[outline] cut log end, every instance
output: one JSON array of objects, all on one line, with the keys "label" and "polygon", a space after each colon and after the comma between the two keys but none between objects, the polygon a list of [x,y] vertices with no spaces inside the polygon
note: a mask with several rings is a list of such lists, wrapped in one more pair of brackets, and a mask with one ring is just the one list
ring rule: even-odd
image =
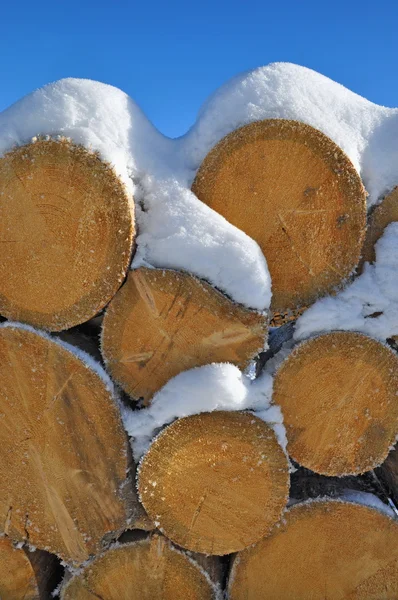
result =
[{"label": "cut log end", "polygon": [[229,599],[234,600],[265,600],[271,598],[282,600],[300,599],[325,600],[389,600],[398,597],[398,523],[372,508],[338,501],[317,501],[306,504],[298,505],[286,512],[280,525],[274,529],[271,535],[252,547],[238,554],[234,562],[229,582]]},{"label": "cut log end", "polygon": [[338,146],[323,134],[310,126],[293,121],[279,119],[260,121],[243,127],[226,136],[206,157],[195,178],[192,189],[199,198],[257,241],[264,253],[271,273],[273,296],[271,306],[272,312],[283,312],[302,306],[307,306],[318,297],[326,294],[348,277],[359,261],[366,223],[366,200],[365,191],[359,176],[348,158]]},{"label": "cut log end", "polygon": [[398,220],[398,187],[395,187],[392,192],[385,197],[379,205],[377,205],[371,213],[369,217],[366,235],[362,250],[362,255],[360,263],[357,270],[361,273],[365,262],[373,263],[376,260],[375,249],[376,242],[380,239],[385,229],[389,224]]},{"label": "cut log end", "polygon": [[212,412],[180,419],[169,426],[155,439],[141,463],[138,473],[138,489],[144,507],[160,529],[173,541],[186,549],[206,554],[222,555],[231,553],[250,545],[265,535],[279,518],[287,501],[289,478],[287,459],[276,439],[274,432],[261,420],[248,413],[236,412]]},{"label": "cut log end", "polygon": [[98,374],[71,352],[48,337],[23,328],[1,326],[0,332],[0,473],[2,492],[0,498],[0,512],[3,531],[14,541],[28,542],[38,548],[48,550],[71,564],[79,564],[101,550],[104,537],[125,529],[129,508],[127,499],[129,484],[126,474],[128,467],[128,445],[114,397]]},{"label": "cut log end", "polygon": [[90,319],[106,305],[121,285],[129,265],[134,241],[134,202],[111,167],[105,163],[95,154],[66,140],[40,140],[13,150],[0,159],[0,313],[10,319],[25,322],[52,331],[63,330]]},{"label": "cut log end", "polygon": [[110,372],[117,382],[135,399],[143,398],[147,404],[152,396],[172,378],[182,371],[214,362],[230,362],[244,369],[263,348],[267,334],[267,321],[265,316],[235,304],[209,285],[186,273],[167,270],[141,268],[129,273],[126,283],[111,302],[104,318],[102,336],[102,351]]},{"label": "cut log end", "polygon": [[[37,551],[33,553],[27,552],[23,549],[15,548],[7,537],[2,537],[0,540],[0,598],[6,600],[47,600],[49,593],[53,590],[50,589],[57,563],[55,557],[43,552]],[[37,568],[39,564],[41,568]]]},{"label": "cut log end", "polygon": [[381,464],[387,456],[398,430],[398,358],[394,352],[379,342],[361,334],[352,332],[333,332],[309,340],[297,346],[280,367],[275,378],[273,399],[282,409],[287,434],[289,455],[298,463],[318,473],[326,475],[353,475],[365,472]]},{"label": "cut log end", "polygon": [[178,551],[162,536],[155,535],[151,538],[110,550],[96,559],[85,568],[82,573],[71,579],[61,592],[61,600],[95,600],[99,598],[109,600],[190,600],[211,600],[215,598],[214,588],[202,570],[182,552]]}]

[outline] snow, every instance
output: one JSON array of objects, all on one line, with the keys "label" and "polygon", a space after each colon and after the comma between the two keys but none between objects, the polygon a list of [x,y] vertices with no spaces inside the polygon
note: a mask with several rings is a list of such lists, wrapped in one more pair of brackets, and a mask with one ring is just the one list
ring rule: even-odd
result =
[{"label": "snow", "polygon": [[398,157],[398,109],[385,108],[372,103],[329,79],[309,69],[288,63],[275,63],[239,75],[220,87],[205,103],[191,129],[183,137],[173,140],[164,136],[153,126],[133,100],[117,88],[91,80],[65,79],[49,85],[27,96],[0,114],[0,155],[38,135],[63,136],[94,150],[112,165],[136,200],[138,229],[137,252],[132,266],[168,267],[188,271],[208,281],[236,301],[258,310],[265,310],[270,304],[271,284],[265,259],[256,243],[198,200],[190,190],[191,183],[202,161],[208,152],[222,137],[242,125],[265,118],[287,118],[302,121],[322,131],[345,151],[362,177],[369,194],[369,205],[377,203],[381,196],[397,185],[396,168]]},{"label": "snow", "polygon": [[253,381],[245,375],[234,365],[227,363],[215,363],[183,372],[172,379],[155,395],[150,406],[144,409],[134,411],[126,407],[121,411],[125,427],[128,433],[132,438],[132,445],[134,457],[137,462],[147,450],[154,437],[163,427],[176,419],[204,412],[249,410],[269,424],[273,428],[281,446],[286,450],[286,437],[281,410],[278,406],[271,404],[272,386],[272,377],[267,373],[262,374],[257,380]]},{"label": "snow", "polygon": [[379,340],[384,341],[394,335],[398,335],[398,223],[391,223],[386,229],[383,235],[376,244],[376,261],[372,264],[366,263],[363,274],[356,279],[342,291],[335,296],[326,297],[319,300],[307,310],[303,314],[297,321],[294,336],[295,340],[301,340],[316,334],[336,330],[348,330],[361,332]]}]

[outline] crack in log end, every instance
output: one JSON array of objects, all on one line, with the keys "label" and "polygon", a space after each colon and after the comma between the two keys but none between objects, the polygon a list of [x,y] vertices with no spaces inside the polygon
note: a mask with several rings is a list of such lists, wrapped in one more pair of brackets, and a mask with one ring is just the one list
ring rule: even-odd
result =
[{"label": "crack in log end", "polygon": [[192,531],[199,516],[204,503],[209,493],[209,489],[207,487],[203,495],[199,500],[197,507],[193,515],[191,523],[188,531]]},{"label": "crack in log end", "polygon": [[4,524],[4,534],[7,535],[9,534],[10,524],[11,526],[12,514],[13,508],[14,507],[10,506],[7,512]]},{"label": "crack in log end", "polygon": [[150,288],[150,284],[146,280],[146,274],[138,270],[133,272],[132,276],[139,295],[147,307],[153,314],[155,318],[159,318],[159,312],[157,308],[154,296]]}]

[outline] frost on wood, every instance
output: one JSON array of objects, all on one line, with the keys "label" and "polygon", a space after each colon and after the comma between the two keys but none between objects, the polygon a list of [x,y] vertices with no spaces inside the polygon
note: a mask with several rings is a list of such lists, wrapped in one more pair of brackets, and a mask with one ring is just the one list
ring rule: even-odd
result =
[{"label": "frost on wood", "polygon": [[2,493],[0,497],[0,511],[2,515],[2,531],[16,542],[26,542],[40,549],[46,549],[72,564],[80,564],[99,551],[111,534],[125,529],[128,518],[132,515],[130,484],[127,473],[129,467],[127,439],[122,425],[115,397],[95,371],[73,353],[47,336],[35,333],[27,327],[0,326],[0,466]]},{"label": "frost on wood", "polygon": [[109,371],[118,383],[135,399],[143,398],[147,402],[169,380],[182,371],[213,362],[232,362],[244,369],[264,347],[268,333],[266,316],[237,305],[207,284],[186,273],[172,271],[141,268],[130,273],[125,284],[109,305],[103,322],[102,341],[102,351]]},{"label": "frost on wood", "polygon": [[318,473],[338,476],[362,473],[379,465],[385,460],[398,435],[398,358],[392,350],[379,342],[361,334],[352,332],[333,332],[306,341],[295,348],[278,369],[274,382],[273,399],[282,409],[287,435],[289,455],[300,464]]},{"label": "frost on wood", "polygon": [[222,555],[231,553],[250,545],[268,533],[273,524],[278,521],[287,502],[289,479],[287,459],[271,428],[258,418],[249,413],[220,411],[192,416],[178,420],[166,428],[153,442],[141,461],[137,477],[139,494],[144,507],[157,526],[173,541],[186,549],[206,554]]},{"label": "frost on wood", "polygon": [[282,521],[273,530],[271,534],[252,547],[239,553],[234,561],[229,582],[229,600],[265,600],[272,598],[287,600],[294,598],[310,598],[314,600],[340,600],[344,598],[355,600],[390,600],[398,596],[398,522],[372,508],[338,501],[314,501],[293,507],[286,512]]},{"label": "frost on wood", "polygon": [[200,199],[258,242],[267,260],[271,276],[273,293],[271,307],[272,311],[284,311],[307,305],[330,291],[348,277],[358,263],[365,229],[366,215],[366,196],[361,180],[350,161],[336,144],[318,131],[302,123],[284,120],[267,120],[248,125],[228,135],[206,157],[193,183],[192,189]]},{"label": "frost on wood", "polygon": [[217,591],[204,571],[189,557],[176,549],[163,536],[155,535],[150,538],[113,548],[99,556],[68,582],[61,591],[61,600],[95,600],[99,598],[109,600],[214,600],[218,598]]},{"label": "frost on wood", "polygon": [[13,150],[0,159],[0,313],[8,318],[25,322],[53,331],[65,329],[88,320],[100,311],[109,301],[120,287],[130,263],[135,233],[133,200],[114,171],[95,154],[66,140],[40,140]]}]

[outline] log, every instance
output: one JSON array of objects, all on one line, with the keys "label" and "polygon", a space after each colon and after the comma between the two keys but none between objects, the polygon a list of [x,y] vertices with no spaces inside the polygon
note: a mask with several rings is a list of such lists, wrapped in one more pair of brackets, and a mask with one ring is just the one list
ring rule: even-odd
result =
[{"label": "log", "polygon": [[69,328],[93,317],[108,303],[122,283],[130,263],[135,233],[133,200],[112,168],[101,160],[98,155],[65,139],[40,139],[33,143],[13,149],[0,160],[0,313],[10,319],[25,322],[47,330],[58,331]]},{"label": "log", "polygon": [[192,185],[192,191],[204,202],[257,241],[264,253],[270,270],[273,294],[271,307],[273,314],[307,306],[339,285],[349,276],[358,263],[366,225],[366,200],[365,191],[359,176],[349,159],[335,143],[316,129],[299,122],[280,119],[270,119],[249,124],[227,135],[212,149],[203,162]]},{"label": "log", "polygon": [[102,352],[109,371],[117,383],[134,399],[143,398],[146,405],[155,393],[173,377],[185,370],[214,362],[230,362],[244,369],[264,346],[267,334],[267,321],[266,316],[237,305],[209,285],[186,273],[167,270],[141,268],[129,273],[125,284],[111,302],[104,317],[102,335]]},{"label": "log", "polygon": [[277,371],[274,382],[273,402],[281,406],[287,435],[289,455],[299,464],[320,474],[332,476],[355,475],[375,468],[385,460],[398,432],[398,357],[389,347],[362,334],[342,331],[324,334],[301,343],[292,351]]},{"label": "log", "polygon": [[50,592],[54,589],[55,585],[54,575],[58,565],[56,558],[46,552],[29,552],[24,549],[15,548],[7,536],[0,539],[0,598],[3,600],[44,600],[49,598]]},{"label": "log", "polygon": [[98,552],[116,535],[127,527],[127,523],[140,516],[134,501],[134,490],[128,471],[130,467],[130,447],[122,425],[118,406],[110,383],[94,363],[86,363],[71,350],[48,336],[23,327],[1,325],[0,330],[0,477],[1,482],[0,505],[1,530],[16,542],[26,542],[40,549],[48,550],[70,564],[79,565]]},{"label": "log", "polygon": [[229,580],[229,600],[264,600],[272,598],[280,600],[326,600],[391,600],[398,597],[398,522],[372,508],[351,503],[330,500],[312,502],[294,506],[285,513],[284,518],[273,530],[271,534],[252,547],[239,553],[234,561]]},{"label": "log", "polygon": [[393,500],[396,506],[398,506],[398,446],[397,444],[390,453],[384,463],[380,467],[376,469],[376,474],[387,493]]},{"label": "log", "polygon": [[356,271],[362,272],[365,261],[372,263],[376,260],[375,249],[375,245],[382,235],[386,227],[391,223],[398,220],[398,187],[395,187],[390,194],[389,194],[383,199],[381,203],[374,207],[369,216],[366,235],[363,246],[361,260]]},{"label": "log", "polygon": [[266,423],[248,412],[221,412],[205,413],[180,419],[165,428],[153,442],[141,461],[137,476],[139,496],[148,514],[163,533],[181,547],[204,554],[223,555],[235,552],[255,542],[268,532],[274,523],[279,519],[287,501],[289,478],[287,459],[273,432]]},{"label": "log", "polygon": [[87,565],[84,570],[66,583],[61,592],[61,600],[96,600],[100,598],[106,600],[215,600],[217,593],[206,574],[193,560],[175,548],[163,536],[155,535],[151,537],[111,549]]}]

